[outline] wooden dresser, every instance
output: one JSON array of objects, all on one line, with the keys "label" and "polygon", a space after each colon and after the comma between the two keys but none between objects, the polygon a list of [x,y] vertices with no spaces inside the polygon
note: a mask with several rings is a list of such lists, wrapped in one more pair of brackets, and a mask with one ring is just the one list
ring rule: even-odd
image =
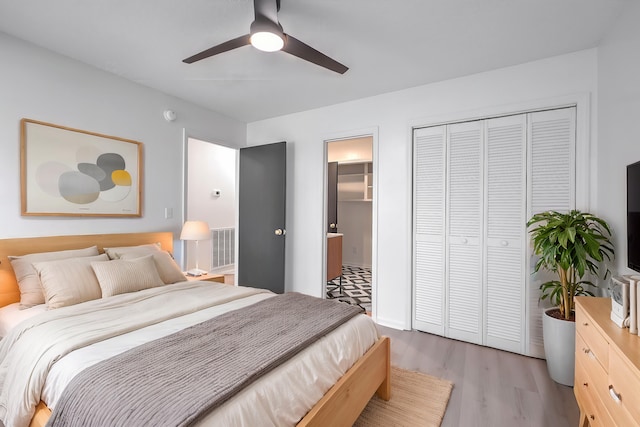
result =
[{"label": "wooden dresser", "polygon": [[632,426],[640,426],[640,337],[616,326],[610,319],[611,302],[609,298],[576,297],[576,337],[575,378],[574,391],[580,410],[580,426],[602,426],[606,427],[617,426],[623,427]]}]

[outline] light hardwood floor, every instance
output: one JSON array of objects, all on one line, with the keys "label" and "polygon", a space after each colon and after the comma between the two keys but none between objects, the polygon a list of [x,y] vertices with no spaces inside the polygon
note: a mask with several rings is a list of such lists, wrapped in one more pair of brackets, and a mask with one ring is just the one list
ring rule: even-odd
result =
[{"label": "light hardwood floor", "polygon": [[569,427],[578,426],[579,413],[572,388],[555,383],[548,375],[545,361],[537,359],[415,331],[401,331],[379,326],[380,333],[391,337],[392,365],[405,369],[417,371],[453,381],[454,386],[442,427]]}]

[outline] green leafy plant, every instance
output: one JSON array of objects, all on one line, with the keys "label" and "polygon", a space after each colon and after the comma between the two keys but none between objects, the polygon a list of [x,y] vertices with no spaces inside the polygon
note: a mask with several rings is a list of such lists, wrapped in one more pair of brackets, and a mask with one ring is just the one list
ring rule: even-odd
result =
[{"label": "green leafy plant", "polygon": [[[582,295],[594,295],[585,286],[595,286],[591,281],[581,279],[588,273],[599,276],[599,264],[606,259],[611,260],[614,255],[614,249],[610,240],[611,234],[609,226],[605,221],[589,213],[583,213],[577,210],[572,210],[567,213],[549,211],[536,214],[527,222],[527,227],[536,226],[530,230],[534,247],[534,253],[540,257],[533,272],[537,272],[542,268],[558,274],[558,280],[549,281],[540,285],[542,301],[548,298],[559,310],[562,318],[570,320],[574,307],[574,297]],[[604,275],[605,280],[609,272],[608,268]]]}]

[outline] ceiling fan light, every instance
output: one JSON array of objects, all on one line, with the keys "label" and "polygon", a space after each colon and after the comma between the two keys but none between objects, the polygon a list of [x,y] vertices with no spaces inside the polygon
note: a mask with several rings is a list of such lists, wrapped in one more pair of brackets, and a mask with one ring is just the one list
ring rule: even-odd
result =
[{"label": "ceiling fan light", "polygon": [[282,49],[284,45],[284,39],[279,35],[272,32],[264,31],[260,31],[252,34],[250,38],[251,44],[256,48],[263,51],[270,52],[278,51]]}]

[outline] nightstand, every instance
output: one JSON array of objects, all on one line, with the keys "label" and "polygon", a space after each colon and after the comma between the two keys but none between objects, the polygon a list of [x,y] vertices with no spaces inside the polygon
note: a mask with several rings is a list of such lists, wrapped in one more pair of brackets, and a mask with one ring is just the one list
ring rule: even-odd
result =
[{"label": "nightstand", "polygon": [[190,276],[185,273],[185,277],[186,277],[188,281],[207,281],[211,282],[224,283],[224,276],[223,274],[219,274],[207,273],[203,275],[199,276]]}]

